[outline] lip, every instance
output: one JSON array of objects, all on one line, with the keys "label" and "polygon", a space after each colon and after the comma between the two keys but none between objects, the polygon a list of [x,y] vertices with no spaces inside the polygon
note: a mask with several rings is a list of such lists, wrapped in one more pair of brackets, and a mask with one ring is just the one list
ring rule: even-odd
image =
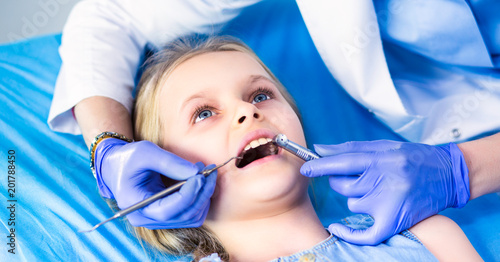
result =
[{"label": "lip", "polygon": [[237,151],[236,156],[240,156],[240,155],[244,149],[245,146],[252,141],[261,138],[268,138],[272,139],[274,138],[276,134],[270,130],[266,129],[257,129],[246,134],[243,138],[239,146]]}]

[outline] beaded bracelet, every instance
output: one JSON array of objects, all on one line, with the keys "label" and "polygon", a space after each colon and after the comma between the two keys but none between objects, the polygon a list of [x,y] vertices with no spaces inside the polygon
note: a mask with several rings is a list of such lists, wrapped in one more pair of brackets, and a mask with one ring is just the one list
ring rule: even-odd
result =
[{"label": "beaded bracelet", "polygon": [[94,164],[94,157],[96,148],[98,144],[99,143],[103,140],[107,138],[114,138],[122,140],[128,142],[133,142],[133,140],[125,136],[118,133],[114,132],[105,131],[95,137],[90,147],[90,167],[95,178],[96,174]]}]

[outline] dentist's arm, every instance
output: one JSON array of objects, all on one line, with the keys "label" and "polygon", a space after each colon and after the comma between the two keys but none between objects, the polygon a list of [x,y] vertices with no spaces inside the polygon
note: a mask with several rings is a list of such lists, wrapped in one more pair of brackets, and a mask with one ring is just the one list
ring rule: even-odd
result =
[{"label": "dentist's arm", "polygon": [[338,224],[330,224],[329,231],[351,243],[374,245],[405,229],[409,228],[420,221],[449,207],[462,207],[471,199],[482,195],[500,190],[500,133],[490,137],[457,145],[452,143],[444,146],[432,146],[423,144],[388,141],[350,142],[338,145],[316,145],[315,149],[323,158],[305,163],[301,169],[301,174],[311,177],[329,175],[330,186],[336,191],[348,197],[348,206],[352,212],[370,214],[375,220],[375,224],[367,230],[354,230]]},{"label": "dentist's arm", "polygon": [[500,192],[500,133],[480,139],[459,144],[458,145],[463,154],[469,170],[470,192],[470,199],[474,199],[483,195],[495,192]]},{"label": "dentist's arm", "polygon": [[107,131],[114,131],[132,139],[133,135],[132,126],[130,113],[128,111],[122,104],[110,98],[98,96],[94,96],[83,100],[74,107],[75,117],[81,130],[84,139],[86,144],[89,148],[94,138],[101,133]]}]

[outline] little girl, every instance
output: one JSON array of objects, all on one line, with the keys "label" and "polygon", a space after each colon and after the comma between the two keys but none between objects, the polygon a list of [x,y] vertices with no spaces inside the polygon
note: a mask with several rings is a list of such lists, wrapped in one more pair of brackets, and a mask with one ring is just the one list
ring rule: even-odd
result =
[{"label": "little girl", "polygon": [[[446,217],[434,216],[376,246],[359,246],[350,244],[332,235],[324,228],[314,210],[307,192],[308,179],[298,173],[303,161],[269,142],[276,134],[283,133],[291,140],[302,145],[306,144],[297,108],[290,96],[272,73],[248,47],[238,41],[220,37],[214,37],[200,41],[179,40],[169,45],[151,58],[139,84],[139,89],[134,115],[136,139],[150,141],[192,162],[221,163],[233,156],[240,156],[244,159],[227,165],[218,170],[216,188],[211,200],[207,218],[201,228],[188,228],[151,230],[144,228],[135,228],[141,238],[159,250],[175,255],[186,255],[186,260],[207,261],[360,261],[433,261],[437,259],[447,261],[480,261],[481,259],[458,226]],[[344,221],[352,227],[361,228],[369,226],[370,216],[354,216]],[[206,179],[216,179],[214,174]]]}]

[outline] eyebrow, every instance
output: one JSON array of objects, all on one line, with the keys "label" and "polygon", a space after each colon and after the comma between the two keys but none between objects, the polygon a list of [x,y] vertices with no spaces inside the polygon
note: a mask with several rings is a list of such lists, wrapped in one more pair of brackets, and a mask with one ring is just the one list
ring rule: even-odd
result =
[{"label": "eyebrow", "polygon": [[181,109],[185,108],[186,105],[191,101],[195,99],[196,99],[204,97],[206,92],[202,91],[201,92],[197,92],[199,93],[194,94],[188,98],[182,103],[181,108]]},{"label": "eyebrow", "polygon": [[[250,85],[256,83],[254,82],[263,81],[261,80],[266,81],[276,85],[276,84],[274,81],[263,75],[250,75],[248,78],[247,84]],[[191,101],[195,99],[203,98],[206,94],[208,92],[204,91],[201,91],[189,97],[182,103],[181,108],[182,109]]]},{"label": "eyebrow", "polygon": [[276,85],[276,83],[271,79],[270,79],[267,77],[263,75],[251,75],[249,78],[249,84],[252,84],[261,80],[267,81],[272,83]]}]

